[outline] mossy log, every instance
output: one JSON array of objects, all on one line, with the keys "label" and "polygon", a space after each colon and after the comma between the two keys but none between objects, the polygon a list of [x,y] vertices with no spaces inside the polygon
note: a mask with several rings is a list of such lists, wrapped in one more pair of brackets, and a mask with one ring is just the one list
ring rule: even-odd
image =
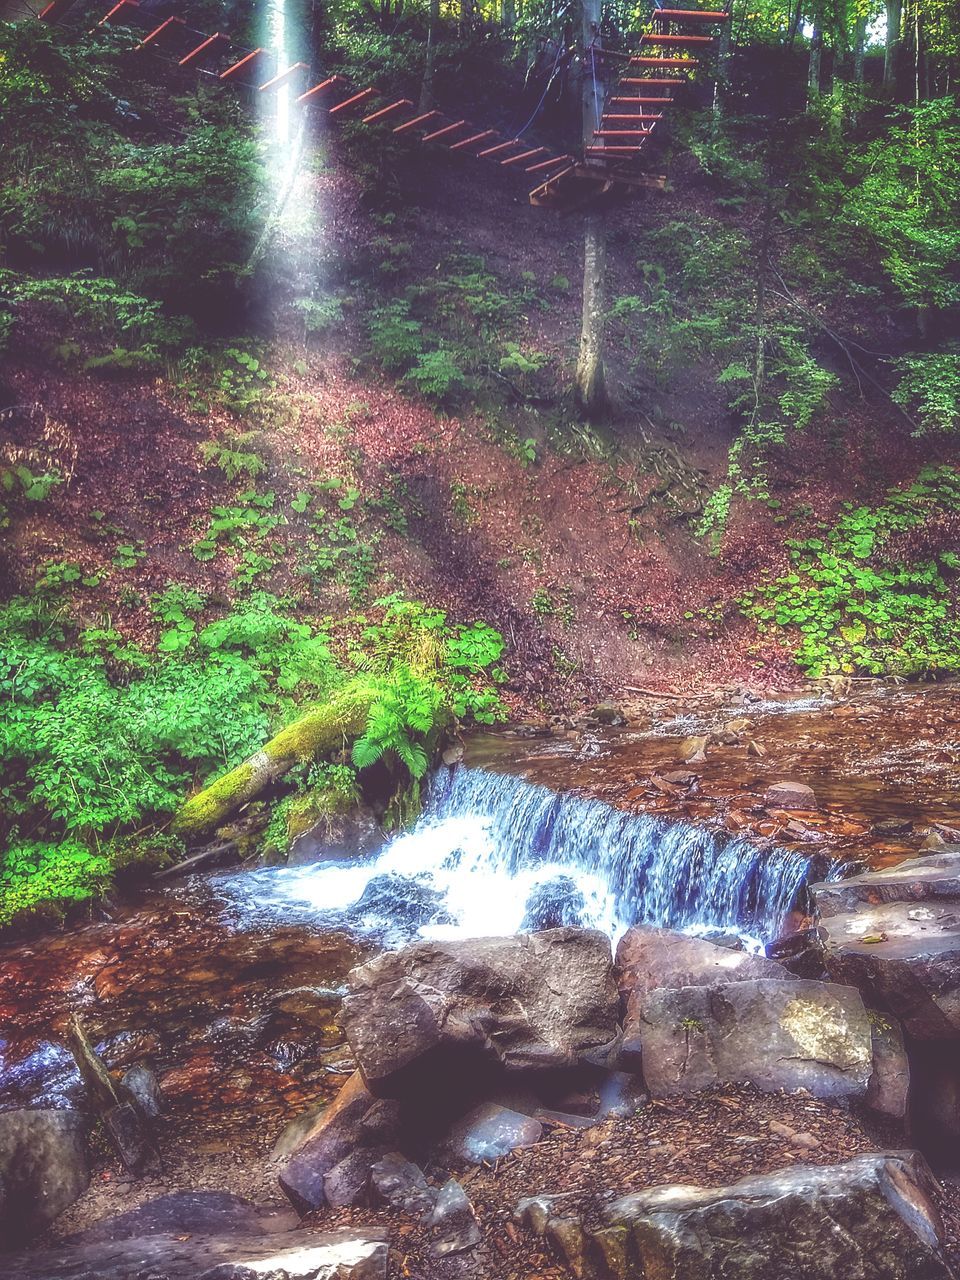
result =
[{"label": "mossy log", "polygon": [[248,759],[186,801],[174,820],[173,831],[189,839],[209,834],[241,806],[254,798],[267,786],[282,776],[295,765],[336,751],[363,732],[376,690],[365,686],[350,685],[328,703],[314,708],[283,729]]}]

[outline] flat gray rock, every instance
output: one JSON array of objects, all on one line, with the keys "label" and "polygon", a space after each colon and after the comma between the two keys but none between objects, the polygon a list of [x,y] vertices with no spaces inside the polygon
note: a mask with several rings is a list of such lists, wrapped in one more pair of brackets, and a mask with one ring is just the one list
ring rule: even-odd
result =
[{"label": "flat gray rock", "polygon": [[864,1098],[873,1070],[871,1024],[859,993],[854,988],[802,979],[760,979],[712,986],[652,990],[641,1007],[640,1031],[644,1081],[652,1096],[689,1094],[723,1083],[748,1083],[767,1091],[806,1089],[820,1098]]},{"label": "flat gray rock", "polygon": [[51,1223],[87,1189],[90,1180],[86,1138],[86,1120],[79,1112],[72,1110],[24,1110],[0,1113],[0,1248],[10,1248],[38,1233]]},{"label": "flat gray rock", "polygon": [[936,1184],[922,1156],[910,1151],[862,1155],[842,1165],[819,1167],[799,1165],[718,1188],[666,1185],[614,1200],[603,1209],[601,1227],[586,1227],[570,1209],[568,1197],[537,1197],[518,1206],[519,1219],[548,1240],[569,1265],[587,1264],[581,1274],[635,1280],[642,1275],[660,1280],[840,1280],[957,1280],[944,1254],[944,1230],[934,1202]]},{"label": "flat gray rock", "polygon": [[896,901],[918,902],[941,898],[954,898],[960,901],[960,849],[951,848],[932,855],[908,859],[900,864],[883,870],[866,872],[843,880],[819,883],[810,887],[811,896],[821,919],[854,912],[863,907],[879,906]]},{"label": "flat gray rock", "polygon": [[246,1236],[231,1233],[184,1236],[184,1232],[150,1234],[107,1243],[79,1244],[3,1259],[3,1280],[133,1280],[141,1276],[154,1280],[387,1280],[388,1248],[386,1234],[378,1228],[324,1232],[297,1231]]},{"label": "flat gray rock", "polygon": [[458,1160],[473,1164],[500,1159],[516,1149],[535,1145],[542,1137],[542,1125],[539,1120],[493,1103],[484,1103],[458,1122],[447,1139],[450,1150]]}]

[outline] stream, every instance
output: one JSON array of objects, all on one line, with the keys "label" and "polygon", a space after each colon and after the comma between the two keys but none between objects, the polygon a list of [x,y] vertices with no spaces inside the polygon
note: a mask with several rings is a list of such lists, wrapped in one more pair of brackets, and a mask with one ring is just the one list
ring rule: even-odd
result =
[{"label": "stream", "polygon": [[[711,744],[703,762],[678,771],[685,738],[732,722],[730,706],[696,708],[620,729],[555,727],[548,737],[511,729],[468,740],[464,763],[432,776],[420,820],[364,859],[345,859],[336,848],[312,864],[197,874],[113,909],[115,917],[0,947],[0,1107],[70,1104],[80,1082],[58,1036],[70,1012],[78,1010],[111,1068],[146,1059],[156,1068],[173,1119],[193,1130],[256,1125],[265,1142],[293,1114],[335,1092],[353,1066],[335,1019],[349,969],[369,955],[417,938],[462,938],[571,924],[600,928],[614,940],[637,921],[707,934],[755,951],[797,922],[791,915],[808,881],[844,874],[852,865],[902,859],[960,819],[957,768],[960,716],[953,690],[885,694],[853,704],[832,701],[743,708],[736,740]],[[812,782],[821,805],[817,814],[779,814],[763,803],[763,788],[780,776]]]}]

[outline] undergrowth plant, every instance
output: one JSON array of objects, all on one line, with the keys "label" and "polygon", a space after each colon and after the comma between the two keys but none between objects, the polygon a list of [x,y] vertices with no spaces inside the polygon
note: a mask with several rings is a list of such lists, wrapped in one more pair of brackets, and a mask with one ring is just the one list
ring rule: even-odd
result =
[{"label": "undergrowth plant", "polygon": [[924,468],[909,487],[891,490],[878,508],[844,503],[844,514],[831,526],[824,526],[818,536],[786,542],[792,564],[791,572],[757,586],[740,597],[740,608],[766,633],[800,633],[795,658],[808,675],[817,677],[833,673],[907,676],[960,670],[960,614],[957,607],[956,586],[960,557],[955,551],[908,557],[898,551],[898,539],[921,527],[937,511],[960,512],[960,473],[947,466]]}]

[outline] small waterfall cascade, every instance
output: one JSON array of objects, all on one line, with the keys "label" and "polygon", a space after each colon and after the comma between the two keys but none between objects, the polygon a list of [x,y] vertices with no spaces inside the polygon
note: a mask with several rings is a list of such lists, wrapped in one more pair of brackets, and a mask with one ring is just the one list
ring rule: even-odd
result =
[{"label": "small waterfall cascade", "polygon": [[218,887],[230,912],[286,920],[311,916],[330,926],[343,925],[380,933],[389,946],[419,937],[491,936],[567,923],[599,928],[614,938],[638,921],[692,932],[735,931],[756,948],[774,935],[812,872],[811,859],[801,853],[730,838],[686,822],[624,812],[597,800],[558,793],[515,776],[462,766],[434,774],[422,815],[411,830],[392,839],[379,853],[360,862],[330,860],[303,867],[277,868],[220,877]]}]

